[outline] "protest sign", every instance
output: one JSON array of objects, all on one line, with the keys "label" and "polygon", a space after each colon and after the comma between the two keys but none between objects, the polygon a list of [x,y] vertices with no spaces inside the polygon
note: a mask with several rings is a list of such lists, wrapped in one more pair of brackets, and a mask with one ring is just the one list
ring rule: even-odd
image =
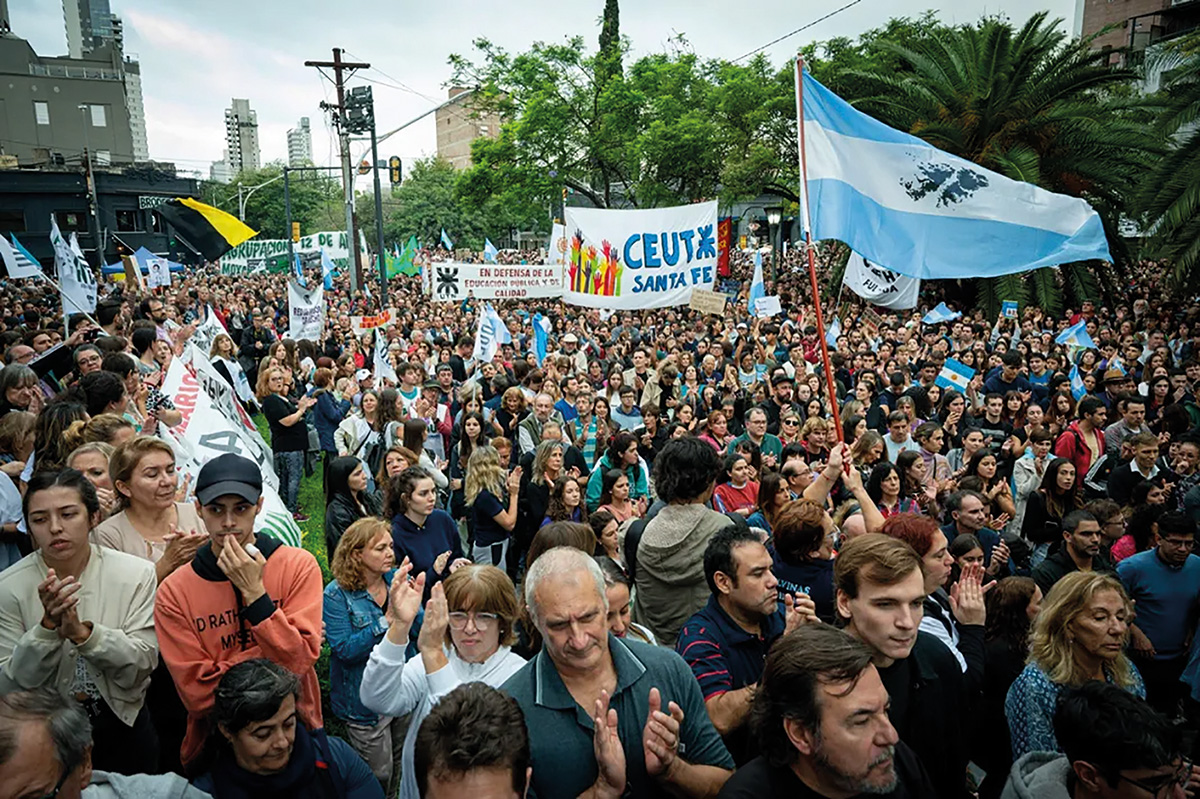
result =
[{"label": "protest sign", "polygon": [[874,305],[900,310],[913,308],[917,304],[920,288],[921,279],[907,277],[867,261],[860,255],[852,251],[846,266],[842,283],[856,294]]},{"label": "protest sign", "polygon": [[449,262],[440,262],[432,265],[433,292],[432,297],[435,302],[460,302],[470,295],[479,300],[549,298],[562,297],[562,266],[557,264],[484,264]]},{"label": "protest sign", "polygon": [[171,284],[171,280],[169,268],[169,262],[164,258],[155,257],[146,259],[145,264],[148,271],[147,285],[151,288],[164,287],[169,287]]},{"label": "protest sign", "polygon": [[565,302],[590,308],[647,309],[688,304],[694,288],[710,289],[716,277],[717,252],[717,202],[709,202],[677,207],[629,210],[619,210],[567,207],[566,224],[569,240],[563,297]]},{"label": "protest sign", "polygon": [[769,295],[757,299],[755,305],[755,310],[756,316],[763,317],[770,317],[783,313],[779,295]]},{"label": "protest sign", "polygon": [[301,287],[296,281],[288,280],[288,306],[289,324],[288,337],[296,341],[307,339],[314,341],[320,341],[324,319],[323,286],[318,282],[308,288]]},{"label": "protest sign", "polygon": [[1002,301],[1002,317],[1008,319],[1017,319],[1019,314],[1017,301]]},{"label": "protest sign", "polygon": [[385,326],[391,323],[393,316],[393,309],[386,309],[382,313],[371,316],[350,316],[351,325],[356,334],[360,334],[366,330]]},{"label": "protest sign", "polygon": [[[280,263],[285,270],[288,266],[287,258],[289,241],[285,239],[252,239],[233,248],[220,258],[220,272],[225,275],[236,275],[266,271],[269,264]],[[350,256],[347,237],[344,231],[328,231],[301,237],[299,241],[292,244],[292,251],[304,255],[315,252],[318,256],[322,248],[342,272],[348,269]]]},{"label": "protest sign", "polygon": [[726,306],[727,295],[718,293],[702,288],[696,288],[692,290],[688,307],[707,315],[724,315]]}]

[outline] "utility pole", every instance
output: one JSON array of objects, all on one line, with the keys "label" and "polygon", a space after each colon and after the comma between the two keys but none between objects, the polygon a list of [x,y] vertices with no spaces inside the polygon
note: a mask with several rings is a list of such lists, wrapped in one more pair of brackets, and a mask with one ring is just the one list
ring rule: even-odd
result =
[{"label": "utility pole", "polygon": [[352,261],[352,290],[361,290],[363,283],[363,279],[359,241],[354,228],[354,206],[353,183],[349,137],[349,130],[346,124],[345,87],[346,73],[369,68],[371,64],[342,61],[342,48],[333,48],[333,61],[305,61],[305,67],[328,68],[333,69],[337,98],[337,106],[321,103],[323,110],[335,110],[334,121],[338,128],[346,217],[346,229]]}]

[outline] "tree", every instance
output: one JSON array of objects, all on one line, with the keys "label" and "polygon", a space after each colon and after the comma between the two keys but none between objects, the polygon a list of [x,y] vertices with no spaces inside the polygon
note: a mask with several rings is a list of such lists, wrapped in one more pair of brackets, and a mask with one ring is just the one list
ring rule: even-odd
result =
[{"label": "tree", "polygon": [[[935,146],[1014,179],[1029,182],[1055,192],[1086,198],[1101,215],[1111,245],[1120,253],[1119,219],[1135,194],[1145,170],[1160,150],[1145,128],[1151,104],[1128,90],[1137,76],[1129,70],[1108,65],[1109,53],[1089,50],[1087,41],[1068,41],[1059,28],[1061,20],[1048,22],[1046,13],[1038,13],[1016,31],[1008,22],[992,19],[949,29],[904,46],[883,41],[882,46],[900,58],[907,68],[898,74],[850,68],[841,76],[861,94],[847,98],[889,125],[921,137]],[[1063,264],[1058,275],[1051,269],[976,282],[977,304],[995,317],[1003,300],[1027,301],[1029,287],[1037,303],[1052,314],[1061,312],[1065,292],[1079,299],[1099,299],[1102,289],[1093,272],[1099,264]]]},{"label": "tree", "polygon": [[1140,204],[1151,234],[1147,249],[1147,254],[1169,260],[1171,264],[1171,282],[1178,289],[1194,289],[1200,280],[1200,132],[1200,35],[1194,33],[1170,44],[1151,67],[1162,72],[1164,87],[1162,92],[1165,109],[1156,126],[1158,134],[1169,138],[1171,145],[1165,157],[1158,161],[1146,177]]},{"label": "tree", "polygon": [[[252,187],[274,181],[253,191],[246,200],[245,222],[265,239],[280,239],[290,237],[291,231],[287,229],[284,197],[283,162],[271,162],[258,170],[245,170],[230,184],[207,183],[202,187],[201,196],[204,200],[236,216],[238,212],[238,185],[242,186],[243,199]],[[327,230],[342,230],[345,226],[345,216],[340,181],[318,173],[303,172],[289,175],[288,184],[292,221],[300,223],[302,233],[307,234]]]}]

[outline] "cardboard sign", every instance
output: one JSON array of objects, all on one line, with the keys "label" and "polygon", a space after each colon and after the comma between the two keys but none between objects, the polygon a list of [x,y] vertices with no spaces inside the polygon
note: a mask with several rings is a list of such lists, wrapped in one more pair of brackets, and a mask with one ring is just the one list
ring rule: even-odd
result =
[{"label": "cardboard sign", "polygon": [[690,296],[689,307],[706,315],[713,315],[722,316],[725,312],[727,295],[711,291],[700,287],[695,287]]}]

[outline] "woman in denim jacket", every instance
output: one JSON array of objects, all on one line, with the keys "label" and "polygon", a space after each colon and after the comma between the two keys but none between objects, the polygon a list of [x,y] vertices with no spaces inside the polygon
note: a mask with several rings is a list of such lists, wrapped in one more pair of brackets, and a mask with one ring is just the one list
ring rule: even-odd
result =
[{"label": "woman in denim jacket", "polygon": [[382,640],[388,629],[387,612],[389,589],[396,568],[390,526],[380,518],[367,517],[352,523],[340,540],[331,567],[334,579],[324,590],[323,617],[326,638],[331,648],[330,667],[331,702],[334,714],[346,723],[346,737],[353,748],[361,755],[390,796],[393,792],[392,781],[398,777],[401,752],[407,726],[402,719],[375,714],[360,702],[360,683],[371,651]]}]

